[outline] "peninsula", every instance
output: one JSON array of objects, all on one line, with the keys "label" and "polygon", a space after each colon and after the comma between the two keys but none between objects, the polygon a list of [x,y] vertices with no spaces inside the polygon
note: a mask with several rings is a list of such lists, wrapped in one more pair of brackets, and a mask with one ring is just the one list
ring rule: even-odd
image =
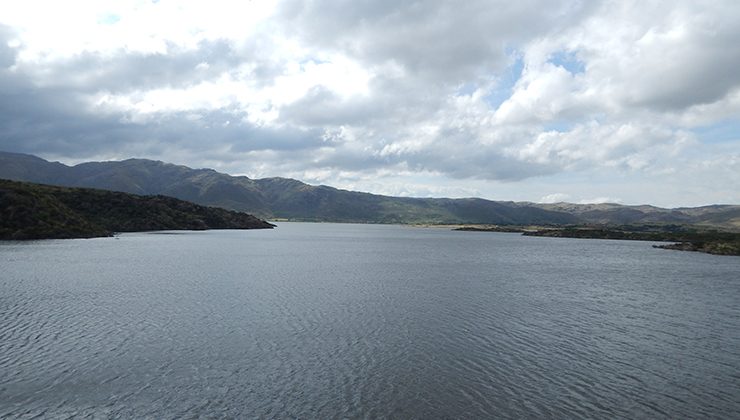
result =
[{"label": "peninsula", "polygon": [[740,233],[732,231],[720,231],[699,226],[668,224],[636,224],[619,226],[611,225],[555,226],[542,227],[532,226],[465,226],[454,229],[462,231],[499,232],[519,232],[526,236],[590,239],[632,240],[658,242],[670,242],[666,244],[656,244],[652,247],[665,249],[702,252],[719,255],[740,255]]},{"label": "peninsula", "polygon": [[0,239],[11,240],[77,238],[86,238],[110,236],[117,232],[168,230],[245,229],[257,229],[274,228],[272,224],[245,213],[204,206],[165,196],[143,196],[125,193],[85,188],[70,188],[4,180],[0,180]]}]

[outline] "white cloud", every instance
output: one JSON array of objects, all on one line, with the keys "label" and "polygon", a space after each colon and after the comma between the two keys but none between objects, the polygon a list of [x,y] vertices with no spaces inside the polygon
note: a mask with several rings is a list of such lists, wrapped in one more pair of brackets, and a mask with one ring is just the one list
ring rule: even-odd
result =
[{"label": "white cloud", "polygon": [[[78,159],[129,154],[203,166],[209,165],[239,173],[303,176],[308,180],[406,195],[480,193],[493,199],[503,192],[528,200],[549,200],[566,190],[571,198],[600,197],[581,182],[573,189],[541,184],[549,179],[595,177],[627,202],[656,200],[657,195],[642,190],[657,179],[666,184],[664,203],[680,203],[682,185],[695,185],[695,194],[739,201],[733,177],[740,134],[740,49],[740,4],[732,1],[699,2],[535,1],[512,2],[475,0],[462,4],[439,1],[419,3],[313,1],[93,1],[26,1],[0,4],[0,148]],[[696,132],[721,124],[738,134],[720,147]],[[697,179],[684,179],[688,171]]]},{"label": "white cloud", "polygon": [[618,198],[604,197],[596,197],[594,198],[588,198],[579,200],[576,204],[597,204],[608,203],[619,204],[624,201]]},{"label": "white cloud", "polygon": [[85,52],[112,54],[118,51],[152,53],[166,53],[171,46],[190,48],[196,48],[200,41],[222,39],[243,40],[255,34],[274,11],[277,2],[266,0],[242,2],[238,1],[216,0],[206,3],[194,0],[162,0],[157,2],[140,0],[119,1],[115,0],[76,0],[65,2],[37,0],[29,0],[5,5],[2,9],[2,22],[16,28],[25,47],[21,58],[28,61],[47,62]]},{"label": "white cloud", "polygon": [[543,203],[552,203],[565,202],[572,198],[569,194],[562,193],[554,193],[543,196],[536,202]]}]

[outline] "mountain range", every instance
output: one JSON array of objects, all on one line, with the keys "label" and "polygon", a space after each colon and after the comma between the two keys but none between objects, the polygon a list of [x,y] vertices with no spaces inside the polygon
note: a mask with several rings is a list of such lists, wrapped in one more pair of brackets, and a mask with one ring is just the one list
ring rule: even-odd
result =
[{"label": "mountain range", "polygon": [[0,152],[0,178],[61,186],[95,188],[141,195],[165,195],[207,206],[247,212],[263,218],[310,221],[379,223],[480,224],[517,225],[622,224],[690,224],[733,229],[740,229],[740,205],[715,205],[691,208],[666,209],[647,205],[631,206],[607,203],[603,204],[578,204],[566,203],[544,204],[526,202],[494,201],[477,198],[464,198],[460,199],[393,197],[339,189],[323,185],[313,186],[294,179],[276,177],[259,179],[251,179],[245,176],[232,176],[209,169],[194,169],[184,166],[144,159],[130,159],[121,161],[91,162],[70,166],[25,154]]}]

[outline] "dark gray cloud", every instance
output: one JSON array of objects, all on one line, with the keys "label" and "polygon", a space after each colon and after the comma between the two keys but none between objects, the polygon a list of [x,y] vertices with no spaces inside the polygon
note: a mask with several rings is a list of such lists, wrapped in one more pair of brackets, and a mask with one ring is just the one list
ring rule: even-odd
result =
[{"label": "dark gray cloud", "polygon": [[369,93],[345,98],[323,86],[314,86],[301,98],[280,108],[280,119],[301,125],[318,126],[334,126],[347,125],[363,127],[375,126],[380,128],[398,125],[403,127],[413,123],[426,120],[443,106],[451,89],[441,89],[429,86],[419,81],[390,79],[381,75],[376,75],[370,82]]},{"label": "dark gray cloud", "polygon": [[[166,53],[129,52],[121,50],[110,53],[86,52],[40,66],[36,64],[20,69],[25,73],[38,79],[46,85],[63,86],[74,89],[80,93],[103,91],[122,93],[161,88],[182,88],[213,80],[225,74],[236,78],[247,76],[250,83],[262,86],[272,84],[275,77],[282,74],[284,63],[275,63],[253,44],[238,46],[227,40],[202,40],[195,49],[188,49],[171,44]],[[249,65],[249,73],[242,75],[240,65]],[[47,78],[50,73],[54,78]]]},{"label": "dark gray cloud", "polygon": [[369,65],[392,62],[401,66],[414,77],[421,77],[432,83],[454,84],[501,70],[507,65],[507,49],[517,47],[527,40],[552,31],[560,25],[565,26],[591,8],[590,2],[578,3],[563,1],[551,1],[543,8],[541,2],[529,0],[514,2],[479,0],[452,2],[441,0],[418,2],[379,1],[365,0],[349,2],[338,0],[307,1],[284,1],[281,8],[285,31],[305,40],[308,44],[336,50],[354,56]]},{"label": "dark gray cloud", "polygon": [[740,35],[740,26],[726,21],[720,30],[713,33],[700,33],[690,39],[677,50],[666,54],[662,59],[665,60],[665,67],[657,71],[645,68],[644,77],[638,85],[644,89],[643,93],[636,93],[635,103],[651,108],[674,110],[684,109],[694,105],[711,103],[721,99],[734,88],[740,86],[740,50],[737,46]]},{"label": "dark gray cloud", "polygon": [[[250,56],[243,46],[237,50],[228,41],[203,42],[194,50],[173,50],[172,54],[126,54],[121,52],[111,55],[86,53],[47,65],[43,71],[54,76],[39,82],[36,69],[21,68],[19,72],[7,69],[16,62],[17,49],[8,47],[8,43],[16,34],[6,26],[0,25],[0,112],[0,149],[41,155],[48,154],[81,158],[103,154],[132,153],[139,155],[164,155],[166,151],[181,149],[191,152],[201,152],[220,147],[241,153],[260,150],[302,150],[315,148],[322,144],[321,131],[314,129],[302,129],[289,125],[278,127],[260,127],[245,121],[246,112],[234,106],[212,110],[194,110],[190,112],[160,112],[141,122],[131,122],[129,112],[99,113],[90,107],[86,94],[103,91],[124,93],[166,87],[180,87],[193,85],[232,71]],[[279,72],[278,67],[271,69],[269,63],[259,63],[254,66],[257,80],[269,85]],[[201,62],[209,65],[196,68]]]},{"label": "dark gray cloud", "polygon": [[0,150],[9,150],[34,154],[49,154],[81,158],[103,154],[115,154],[128,153],[138,156],[163,156],[165,151],[180,150],[193,154],[226,148],[232,152],[304,150],[314,149],[322,145],[321,133],[289,126],[280,128],[255,126],[241,120],[242,114],[225,110],[201,111],[194,120],[192,113],[181,112],[157,115],[144,124],[130,123],[121,120],[121,115],[95,115],[73,112],[75,108],[74,95],[64,92],[45,90],[41,92],[31,92],[12,98],[6,95],[0,103]]},{"label": "dark gray cloud", "polygon": [[740,64],[740,50],[735,47],[740,37],[740,26],[736,24],[740,11],[740,2],[720,1],[710,3],[682,1],[673,3],[649,2],[635,4],[603,2],[593,15],[562,33],[562,43],[575,51],[579,59],[586,60],[585,74],[581,75],[585,87],[600,91],[606,101],[614,101],[626,108],[659,112],[680,111],[695,105],[714,103],[724,98],[740,85],[740,72],[734,71]]},{"label": "dark gray cloud", "polygon": [[85,111],[88,107],[74,88],[38,88],[26,78],[16,75],[2,78],[5,83],[0,83],[0,149],[41,155],[48,154],[81,158],[103,154],[116,154],[127,153],[139,156],[164,156],[165,152],[180,149],[184,152],[195,153],[226,148],[236,152],[267,150],[311,150],[323,144],[320,132],[288,126],[280,127],[259,127],[244,121],[244,112],[235,108],[188,112],[162,113],[151,117],[144,123],[128,123],[122,114],[98,114]]},{"label": "dark gray cloud", "polygon": [[280,119],[284,121],[292,121],[302,125],[316,126],[350,124],[348,125],[367,124],[384,111],[378,102],[367,99],[344,100],[337,94],[323,86],[314,86],[303,98],[280,108]]},{"label": "dark gray cloud", "polygon": [[188,86],[212,79],[240,64],[242,58],[238,56],[227,41],[210,42],[202,41],[195,50],[181,50],[173,44],[167,53],[127,53],[122,51],[111,55],[87,52],[53,64],[48,70],[57,76],[51,83],[67,86],[74,86],[79,92],[92,92],[103,90],[114,92],[124,92],[166,87],[177,87]]}]

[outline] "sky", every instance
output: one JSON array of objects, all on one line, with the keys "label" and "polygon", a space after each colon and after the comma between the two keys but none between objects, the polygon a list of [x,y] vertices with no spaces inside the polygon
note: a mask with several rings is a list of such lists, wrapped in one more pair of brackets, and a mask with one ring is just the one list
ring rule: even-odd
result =
[{"label": "sky", "polygon": [[480,197],[496,200],[551,202],[647,204],[672,207],[740,202],[740,1],[477,0],[455,1],[320,0],[248,1],[134,0],[42,1],[0,1],[0,150],[32,154],[69,164],[93,160],[147,158],[257,178],[279,176],[342,188],[390,195],[428,197]]}]

